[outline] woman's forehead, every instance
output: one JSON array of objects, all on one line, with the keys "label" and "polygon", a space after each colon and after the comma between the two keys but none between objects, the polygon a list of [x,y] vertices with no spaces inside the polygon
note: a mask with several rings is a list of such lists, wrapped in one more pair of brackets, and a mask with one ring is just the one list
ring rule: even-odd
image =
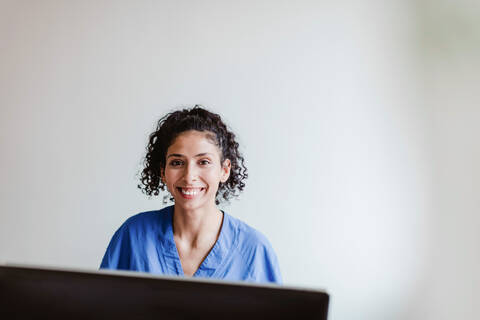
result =
[{"label": "woman's forehead", "polygon": [[215,143],[213,133],[206,131],[202,131],[190,130],[181,133],[177,136],[169,147],[167,151],[167,155],[173,153],[178,153],[186,155],[195,155],[203,153],[211,153],[218,154],[220,151]]}]

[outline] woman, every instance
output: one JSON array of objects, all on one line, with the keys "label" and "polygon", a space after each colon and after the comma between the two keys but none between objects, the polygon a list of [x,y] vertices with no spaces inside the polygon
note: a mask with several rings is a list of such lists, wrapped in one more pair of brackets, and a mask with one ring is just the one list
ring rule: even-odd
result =
[{"label": "woman", "polygon": [[270,282],[281,283],[281,276],[276,256],[269,242],[261,233],[239,220],[218,209],[217,205],[223,200],[227,201],[243,190],[247,176],[244,158],[240,155],[234,134],[228,129],[219,116],[196,105],[193,109],[184,109],[170,113],[159,120],[157,130],[150,135],[140,187],[148,195],[158,195],[160,190],[168,190],[175,205],[158,210],[140,213],[128,219],[116,232],[110,242],[101,264],[101,268],[131,270],[169,275],[181,275],[222,279],[234,281]]}]

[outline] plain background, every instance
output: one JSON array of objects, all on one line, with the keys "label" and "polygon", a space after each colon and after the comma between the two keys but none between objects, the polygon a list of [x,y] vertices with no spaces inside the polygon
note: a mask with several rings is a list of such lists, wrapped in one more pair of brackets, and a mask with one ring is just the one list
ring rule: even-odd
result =
[{"label": "plain background", "polygon": [[478,319],[477,303],[480,298],[480,201],[479,138],[480,103],[480,12],[476,1],[272,1],[0,1],[0,178],[0,263],[10,262],[97,269],[111,235],[127,217],[142,211],[162,208],[162,197],[148,199],[136,187],[148,136],[161,116],[176,108],[201,104],[220,114],[237,134],[250,174],[244,194],[224,209],[262,231],[270,240],[277,252],[286,284],[326,289],[332,296],[330,319]]}]

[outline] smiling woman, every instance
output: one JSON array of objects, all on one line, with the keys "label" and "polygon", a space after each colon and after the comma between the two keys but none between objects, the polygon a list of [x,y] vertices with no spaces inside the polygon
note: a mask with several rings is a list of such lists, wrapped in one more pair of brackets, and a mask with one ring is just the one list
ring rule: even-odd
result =
[{"label": "smiling woman", "polygon": [[101,268],[139,271],[160,274],[215,278],[236,281],[271,282],[280,283],[281,279],[277,258],[268,240],[260,232],[217,208],[218,204],[238,195],[243,190],[247,176],[244,159],[239,152],[235,136],[225,125],[218,114],[212,113],[199,106],[189,109],[185,109],[173,112],[160,119],[156,130],[150,136],[144,168],[142,172],[140,188],[148,195],[159,195],[160,190],[169,192],[174,205],[158,210],[140,213],[128,219],[115,233],[107,249],[101,264]]},{"label": "smiling woman", "polygon": [[228,180],[231,169],[231,163],[229,159],[224,159],[223,161],[217,146],[213,144],[208,133],[193,130],[181,133],[167,151],[167,162],[165,169],[161,169],[162,182],[165,184],[175,200],[176,205],[184,207],[187,211],[188,209],[207,207],[211,204],[215,205],[215,199],[220,185]]}]

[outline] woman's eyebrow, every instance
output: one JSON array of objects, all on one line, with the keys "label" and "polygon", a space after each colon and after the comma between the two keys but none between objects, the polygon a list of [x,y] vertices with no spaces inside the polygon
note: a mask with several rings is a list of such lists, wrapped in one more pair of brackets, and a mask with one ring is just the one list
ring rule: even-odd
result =
[{"label": "woman's eyebrow", "polygon": [[[177,154],[173,153],[175,154],[169,154],[167,157],[167,159],[171,157],[185,157],[185,156],[181,154]],[[206,152],[204,153],[200,153],[194,156],[196,157],[200,157],[208,155],[213,155],[210,153]]]},{"label": "woman's eyebrow", "polygon": [[171,157],[185,157],[181,154],[169,154],[167,157],[167,159]]},{"label": "woman's eyebrow", "polygon": [[195,156],[196,157],[203,157],[201,156],[211,155],[211,153],[206,152],[204,153],[200,153]]}]

